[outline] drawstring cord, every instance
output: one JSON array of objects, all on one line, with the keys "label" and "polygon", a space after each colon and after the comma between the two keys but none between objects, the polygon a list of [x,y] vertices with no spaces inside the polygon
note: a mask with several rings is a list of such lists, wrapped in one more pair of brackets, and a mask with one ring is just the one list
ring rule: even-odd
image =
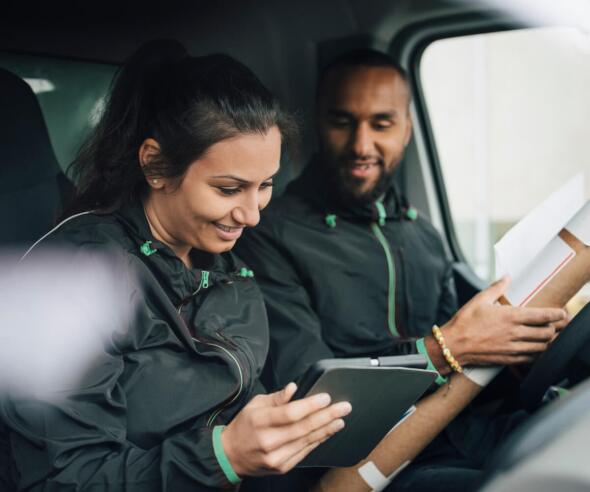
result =
[{"label": "drawstring cord", "polygon": [[387,214],[384,206],[382,202],[378,200],[375,204],[378,214],[378,223],[380,227],[381,227],[385,226],[386,222]]}]

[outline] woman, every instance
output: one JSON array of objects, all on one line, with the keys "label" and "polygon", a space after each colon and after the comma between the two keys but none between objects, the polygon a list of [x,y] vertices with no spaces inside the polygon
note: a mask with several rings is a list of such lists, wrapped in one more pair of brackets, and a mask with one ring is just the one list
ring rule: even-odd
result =
[{"label": "woman", "polygon": [[244,476],[286,472],[325,439],[343,427],[342,417],[351,411],[348,403],[331,404],[326,394],[289,403],[296,385],[266,396],[257,380],[267,352],[267,324],[262,299],[249,270],[229,252],[245,227],[254,227],[271,196],[272,178],[278,172],[282,140],[290,135],[292,126],[270,93],[246,67],[224,55],[191,58],[179,44],[171,42],[149,43],[134,54],[116,78],[103,117],[73,165],[80,190],[71,215],[35,245],[30,254],[53,245],[75,246],[81,252],[107,252],[123,267],[121,282],[129,282],[138,308],[133,323],[106,341],[100,357],[76,387],[62,391],[61,398],[49,401],[5,401],[2,416],[9,427],[20,488],[30,490],[208,490],[233,486]]}]

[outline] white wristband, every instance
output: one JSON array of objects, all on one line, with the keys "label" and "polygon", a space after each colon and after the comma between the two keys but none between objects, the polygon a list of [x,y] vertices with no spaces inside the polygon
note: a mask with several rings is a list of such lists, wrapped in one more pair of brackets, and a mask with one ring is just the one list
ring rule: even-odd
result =
[{"label": "white wristband", "polygon": [[397,474],[401,472],[411,461],[407,461],[404,463],[390,475],[386,477],[381,472],[376,466],[373,461],[369,461],[357,469],[360,476],[371,489],[371,492],[380,492],[386,488]]},{"label": "white wristband", "polygon": [[484,387],[492,381],[501,370],[502,370],[503,366],[494,366],[492,367],[464,367],[462,374],[479,386]]}]

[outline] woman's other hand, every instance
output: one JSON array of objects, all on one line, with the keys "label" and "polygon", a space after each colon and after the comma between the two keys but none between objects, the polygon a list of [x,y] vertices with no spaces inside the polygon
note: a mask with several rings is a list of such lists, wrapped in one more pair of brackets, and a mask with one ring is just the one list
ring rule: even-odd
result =
[{"label": "woman's other hand", "polygon": [[297,388],[294,383],[289,383],[283,390],[267,395],[258,395],[249,402],[223,430],[221,437],[224,450],[235,472],[240,476],[255,476],[286,473],[316,447],[344,427],[343,417],[351,412],[352,406],[347,402],[331,403],[330,396],[324,393],[294,401],[290,401]]}]

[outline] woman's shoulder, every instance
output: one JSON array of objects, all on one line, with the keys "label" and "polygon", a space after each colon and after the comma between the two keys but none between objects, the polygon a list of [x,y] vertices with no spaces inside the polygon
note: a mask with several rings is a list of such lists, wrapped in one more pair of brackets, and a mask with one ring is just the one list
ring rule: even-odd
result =
[{"label": "woman's shoulder", "polygon": [[43,236],[37,240],[31,249],[38,249],[48,247],[82,247],[86,246],[111,248],[125,246],[129,239],[121,223],[114,214],[108,214],[91,211],[74,214],[63,220]]}]

